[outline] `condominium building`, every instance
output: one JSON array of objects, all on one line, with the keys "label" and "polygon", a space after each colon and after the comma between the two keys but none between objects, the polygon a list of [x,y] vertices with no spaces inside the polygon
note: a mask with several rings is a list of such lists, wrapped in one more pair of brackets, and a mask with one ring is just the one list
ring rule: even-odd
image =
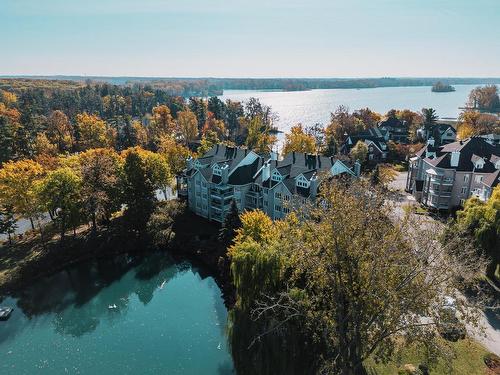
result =
[{"label": "condominium building", "polygon": [[447,210],[462,206],[465,200],[474,195],[484,201],[490,197],[493,189],[500,181],[500,146],[491,144],[481,137],[473,137],[468,139],[439,146],[435,146],[433,138],[429,140],[426,146],[410,159],[409,169],[406,186],[407,191],[411,192],[417,200],[427,206],[441,210]]},{"label": "condominium building", "polygon": [[269,155],[260,155],[248,149],[216,145],[211,150],[201,157],[187,160],[187,169],[177,179],[179,196],[187,199],[188,205],[193,212],[210,220],[222,222],[229,211],[232,201],[235,201],[239,211],[255,209],[260,209],[267,213],[272,219],[282,219],[290,210],[290,202],[293,196],[301,199],[315,199],[318,189],[318,178],[323,174],[329,176],[347,175],[354,176],[359,173],[359,164],[355,166],[356,172],[344,162],[337,158],[301,153],[290,153],[281,160]]}]

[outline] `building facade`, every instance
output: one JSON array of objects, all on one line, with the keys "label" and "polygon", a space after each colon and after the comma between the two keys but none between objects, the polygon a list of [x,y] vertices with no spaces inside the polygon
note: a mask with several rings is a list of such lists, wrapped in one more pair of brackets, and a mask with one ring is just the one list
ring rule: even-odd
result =
[{"label": "building facade", "polygon": [[[177,179],[179,197],[186,199],[189,208],[198,215],[214,221],[222,222],[229,211],[232,201],[235,201],[239,211],[258,209],[262,210],[273,219],[280,219],[290,212],[292,198],[307,199],[314,199],[317,193],[319,177],[324,175],[332,177],[342,175],[356,176],[355,172],[342,161],[336,158],[302,153],[289,153],[281,161],[271,156],[263,156],[246,149],[221,145],[216,145],[202,157],[188,160],[187,168]],[[359,175],[359,165],[357,171]]]},{"label": "building facade", "polygon": [[386,161],[388,157],[388,148],[387,143],[388,137],[388,133],[380,130],[379,128],[371,128],[354,135],[349,136],[340,147],[340,152],[343,154],[348,155],[353,147],[359,142],[362,142],[366,144],[368,148],[368,156],[367,154],[368,163],[373,164]]},{"label": "building facade", "polygon": [[464,201],[473,195],[484,201],[489,198],[494,187],[499,183],[500,171],[500,146],[491,144],[481,137],[473,137],[468,139],[439,146],[435,146],[433,138],[429,140],[426,146],[415,155],[410,161],[406,186],[406,190],[412,193],[418,201],[427,206],[440,210],[449,210],[463,205]]}]

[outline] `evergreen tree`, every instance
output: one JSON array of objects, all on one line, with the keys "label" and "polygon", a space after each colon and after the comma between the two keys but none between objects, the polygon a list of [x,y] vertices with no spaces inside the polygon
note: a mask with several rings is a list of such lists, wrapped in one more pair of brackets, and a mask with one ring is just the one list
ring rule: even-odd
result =
[{"label": "evergreen tree", "polygon": [[235,201],[233,198],[231,205],[229,213],[225,217],[224,221],[219,233],[219,239],[226,247],[230,245],[236,233],[236,230],[240,228],[242,224],[240,219],[238,209]]},{"label": "evergreen tree", "polygon": [[11,235],[14,234],[17,227],[16,222],[14,218],[14,212],[12,206],[0,207],[0,234],[8,234],[9,244],[12,244],[12,239]]}]

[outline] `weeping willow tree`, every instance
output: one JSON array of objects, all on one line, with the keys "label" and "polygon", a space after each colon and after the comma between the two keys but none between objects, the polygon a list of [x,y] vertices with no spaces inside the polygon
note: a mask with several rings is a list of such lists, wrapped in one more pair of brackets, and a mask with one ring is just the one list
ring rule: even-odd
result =
[{"label": "weeping willow tree", "polygon": [[236,368],[239,374],[335,374],[350,375],[367,374],[364,364],[368,357],[387,362],[400,345],[418,342],[429,348],[428,353],[439,353],[438,327],[450,324],[449,301],[454,300],[453,310],[467,323],[477,323],[479,314],[460,293],[464,283],[470,287],[484,265],[471,247],[457,238],[442,246],[434,239],[437,234],[407,217],[396,217],[384,194],[361,182],[346,184],[335,182],[322,185],[320,198],[315,205],[302,205],[282,222],[272,222],[264,213],[257,211],[242,215],[242,225],[229,252],[232,262],[231,270],[236,288],[237,302],[230,314],[230,340]]},{"label": "weeping willow tree", "polygon": [[[299,334],[304,331],[297,312],[285,307],[291,298],[286,294],[280,293],[287,289],[290,261],[281,253],[280,243],[286,230],[293,230],[289,222],[273,223],[264,212],[258,210],[242,214],[242,227],[238,230],[234,245],[229,250],[231,261],[231,270],[238,300],[229,314],[229,337],[235,366],[239,375],[254,374],[301,374],[314,372],[316,359],[312,352],[306,353],[302,352],[308,345],[309,338]],[[262,299],[274,302],[276,315],[272,316],[266,313],[265,320],[256,308]],[[275,299],[278,294],[282,298]]]}]

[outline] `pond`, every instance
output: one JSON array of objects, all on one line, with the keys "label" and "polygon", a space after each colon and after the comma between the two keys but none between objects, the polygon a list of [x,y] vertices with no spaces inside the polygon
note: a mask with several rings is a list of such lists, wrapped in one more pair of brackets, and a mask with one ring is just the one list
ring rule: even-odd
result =
[{"label": "pond", "polygon": [[12,296],[5,298],[0,305],[16,307],[10,319],[0,323],[0,374],[215,374],[222,375],[233,374],[233,366],[226,339],[227,312],[221,297],[221,293],[213,278],[187,263],[175,264],[167,254],[157,254],[140,257],[123,256],[84,263],[40,280]]}]

